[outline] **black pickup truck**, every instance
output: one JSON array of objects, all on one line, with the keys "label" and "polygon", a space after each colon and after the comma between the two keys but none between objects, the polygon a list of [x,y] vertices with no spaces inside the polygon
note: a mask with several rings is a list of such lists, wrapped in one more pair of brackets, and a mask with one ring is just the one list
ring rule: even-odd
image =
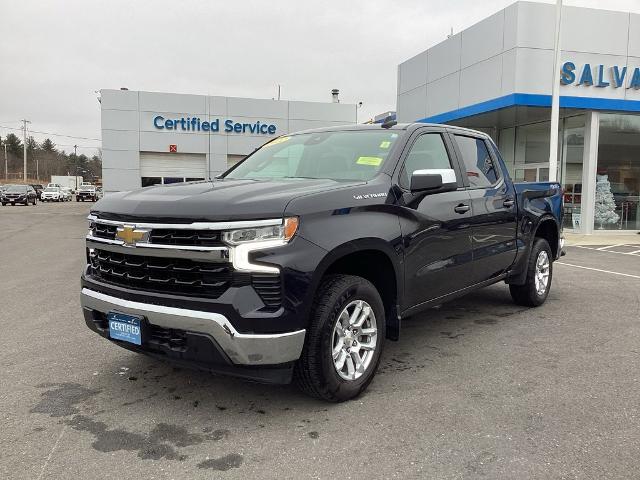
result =
[{"label": "black pickup truck", "polygon": [[398,340],[402,319],[490,284],[506,282],[516,303],[534,307],[545,302],[551,286],[553,261],[562,254],[562,193],[557,182],[513,184],[494,143],[487,135],[463,128],[426,124],[387,124],[318,129],[275,138],[215,180],[152,187],[109,195],[93,206],[86,243],[87,264],[81,280],[81,302],[87,327],[123,347],[160,358],[212,371],[273,383],[295,382],[308,394],[331,401],[348,400],[363,391],[374,376],[386,339]]}]

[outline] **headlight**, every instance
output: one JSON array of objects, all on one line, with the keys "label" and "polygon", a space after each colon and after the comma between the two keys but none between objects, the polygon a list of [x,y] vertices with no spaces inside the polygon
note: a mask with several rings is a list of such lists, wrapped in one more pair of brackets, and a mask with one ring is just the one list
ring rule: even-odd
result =
[{"label": "headlight", "polygon": [[297,231],[298,225],[298,217],[289,217],[284,219],[284,221],[282,225],[241,229],[224,232],[223,237],[224,242],[230,245],[238,245],[248,243],[260,242],[274,240],[279,240],[285,242],[290,241]]},{"label": "headlight", "polygon": [[297,217],[287,217],[281,225],[241,229],[224,232],[223,239],[230,247],[229,251],[230,259],[235,269],[239,271],[271,273],[275,274],[279,273],[279,267],[253,263],[250,258],[250,253],[259,250],[267,249],[282,246],[292,239],[298,229],[299,221]]}]

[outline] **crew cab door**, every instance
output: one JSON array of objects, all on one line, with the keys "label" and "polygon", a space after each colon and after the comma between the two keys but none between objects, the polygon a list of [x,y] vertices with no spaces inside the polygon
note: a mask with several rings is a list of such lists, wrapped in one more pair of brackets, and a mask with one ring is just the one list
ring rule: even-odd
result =
[{"label": "crew cab door", "polygon": [[453,133],[451,136],[454,141],[460,164],[465,173],[465,182],[471,199],[472,215],[470,220],[472,224],[473,268],[472,276],[474,283],[479,283],[496,277],[505,272],[514,262],[516,255],[517,211],[516,192],[494,151],[493,146],[489,144],[485,138]]},{"label": "crew cab door", "polygon": [[[400,161],[396,179],[400,211],[399,216],[404,252],[405,293],[401,308],[405,310],[463,288],[470,285],[472,266],[470,217],[471,213],[469,192],[465,189],[461,174],[450,140],[444,131],[424,128],[417,131],[410,139]],[[438,193],[410,192],[410,177],[415,170],[452,169],[456,172],[458,190]]]}]

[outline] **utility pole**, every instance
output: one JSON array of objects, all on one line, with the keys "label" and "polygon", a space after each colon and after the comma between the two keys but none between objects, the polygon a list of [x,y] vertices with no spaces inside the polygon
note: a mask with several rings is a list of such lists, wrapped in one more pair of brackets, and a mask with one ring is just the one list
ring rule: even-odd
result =
[{"label": "utility pole", "polygon": [[78,189],[78,184],[77,179],[78,169],[77,150],[78,145],[74,145],[74,153],[75,173],[75,189],[76,193]]},{"label": "utility pole", "polygon": [[22,120],[23,124],[23,177],[26,184],[27,181],[27,123],[31,123],[31,122],[25,119]]},{"label": "utility pole", "polygon": [[557,0],[556,5],[556,16],[555,31],[553,76],[551,113],[550,133],[549,170],[549,181],[553,182],[558,181],[557,175],[558,167],[558,141],[559,119],[559,102],[561,55],[561,48],[560,44],[561,40],[562,8],[562,0]]},{"label": "utility pole", "polygon": [[8,177],[8,168],[7,149],[7,144],[5,139],[4,146],[4,151],[5,169],[5,179],[9,178]]}]

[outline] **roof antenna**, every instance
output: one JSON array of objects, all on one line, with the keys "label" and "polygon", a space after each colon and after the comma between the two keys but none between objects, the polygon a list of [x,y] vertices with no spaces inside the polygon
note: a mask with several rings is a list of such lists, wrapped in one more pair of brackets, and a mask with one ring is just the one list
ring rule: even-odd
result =
[{"label": "roof antenna", "polygon": [[451,27],[450,32],[449,36],[448,34],[447,37],[447,38],[451,38],[454,34],[453,31],[453,27]]}]

